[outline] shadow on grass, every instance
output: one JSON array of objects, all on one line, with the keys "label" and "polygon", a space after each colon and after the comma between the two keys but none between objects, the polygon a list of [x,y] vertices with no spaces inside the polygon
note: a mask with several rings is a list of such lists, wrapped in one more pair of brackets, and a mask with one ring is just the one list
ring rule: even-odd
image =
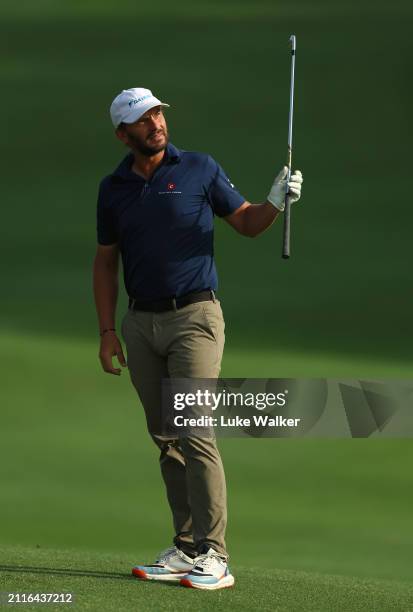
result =
[{"label": "shadow on grass", "polygon": [[54,568],[34,566],[8,565],[0,565],[0,572],[23,573],[33,573],[40,574],[78,577],[85,577],[133,581],[137,583],[141,582],[145,582],[145,584],[155,584],[165,586],[179,586],[179,582],[165,582],[146,580],[147,581],[142,581],[130,574],[122,573],[84,570],[79,570],[68,568]]}]

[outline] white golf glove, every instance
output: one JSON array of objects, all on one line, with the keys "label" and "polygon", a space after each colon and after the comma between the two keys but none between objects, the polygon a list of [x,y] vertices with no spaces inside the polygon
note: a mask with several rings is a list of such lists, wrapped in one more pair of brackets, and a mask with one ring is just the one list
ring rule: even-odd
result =
[{"label": "white golf glove", "polygon": [[[280,211],[284,211],[285,205],[286,183],[288,172],[288,167],[285,165],[275,179],[267,199],[270,203]],[[301,185],[303,182],[303,178],[300,170],[295,170],[293,174],[292,174],[288,183],[289,191],[288,197],[291,203],[298,201],[301,195]]]}]

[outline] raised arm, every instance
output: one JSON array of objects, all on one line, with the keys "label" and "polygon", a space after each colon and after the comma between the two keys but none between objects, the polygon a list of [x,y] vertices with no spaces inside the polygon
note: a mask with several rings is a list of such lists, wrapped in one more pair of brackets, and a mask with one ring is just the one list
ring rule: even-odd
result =
[{"label": "raised arm", "polygon": [[268,228],[273,223],[280,213],[273,205],[268,202],[261,204],[252,204],[246,201],[234,212],[224,218],[236,231],[242,235],[249,237],[256,237]]},{"label": "raised arm", "polygon": [[[284,209],[284,204],[286,189],[286,179],[288,168],[285,166],[277,176],[275,180],[265,203],[259,204],[252,204],[246,201],[236,210],[231,214],[223,218],[238,232],[245,236],[252,237],[256,237],[272,225],[272,224]],[[303,181],[301,172],[298,170],[292,175],[288,184],[290,201],[295,202],[300,198],[301,192],[301,185]]]}]

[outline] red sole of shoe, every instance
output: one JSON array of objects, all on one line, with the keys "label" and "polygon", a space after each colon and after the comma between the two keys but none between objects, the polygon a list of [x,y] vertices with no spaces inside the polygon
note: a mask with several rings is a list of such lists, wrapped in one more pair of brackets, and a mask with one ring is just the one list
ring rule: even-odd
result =
[{"label": "red sole of shoe", "polygon": [[146,573],[144,571],[137,568],[133,568],[132,570],[132,574],[136,577],[142,580],[148,580]]}]

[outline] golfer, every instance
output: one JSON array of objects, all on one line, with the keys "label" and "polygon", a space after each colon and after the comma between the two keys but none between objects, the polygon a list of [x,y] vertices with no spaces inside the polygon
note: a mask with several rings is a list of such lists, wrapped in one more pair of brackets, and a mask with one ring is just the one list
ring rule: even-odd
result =
[{"label": "golfer", "polygon": [[[130,151],[113,173],[103,179],[100,185],[97,212],[97,250],[94,265],[94,292],[101,337],[99,357],[104,371],[118,376],[122,370],[112,364],[115,355],[122,367],[128,366],[131,380],[144,407],[148,430],[160,450],[160,466],[172,515],[175,535],[171,546],[161,553],[152,565],[137,565],[131,572],[140,579],[179,581],[184,586],[202,589],[217,589],[233,586],[234,579],[229,570],[225,534],[227,520],[225,475],[215,438],[184,437],[176,439],[161,435],[161,380],[167,377],[194,378],[218,378],[224,346],[224,318],[217,294],[217,276],[213,252],[214,216],[221,217],[243,236],[254,237],[266,230],[283,210],[286,188],[287,166],[277,175],[265,203],[251,205],[234,187],[219,164],[208,154],[180,150],[169,141],[163,103],[146,88],[133,88],[122,91],[113,101],[110,112],[116,136]],[[115,325],[118,284],[119,253],[122,258],[124,281],[130,305],[123,318],[121,331],[126,345],[127,364]],[[292,202],[299,200],[303,178],[299,170],[292,174],[288,187]]]}]

